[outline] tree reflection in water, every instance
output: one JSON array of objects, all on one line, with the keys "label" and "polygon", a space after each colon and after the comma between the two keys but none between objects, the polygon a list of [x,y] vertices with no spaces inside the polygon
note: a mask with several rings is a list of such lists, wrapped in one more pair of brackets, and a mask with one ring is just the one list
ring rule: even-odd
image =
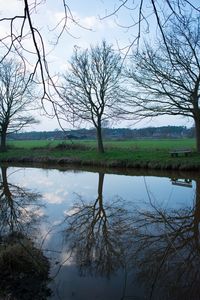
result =
[{"label": "tree reflection in water", "polygon": [[[99,172],[98,195],[95,201],[89,203],[79,196],[79,201],[73,207],[66,218],[68,225],[66,232],[66,238],[75,256],[76,263],[78,264],[80,272],[84,276],[86,273],[105,276],[109,277],[113,273],[125,264],[125,259],[129,241],[128,237],[130,237],[132,229],[130,225],[131,219],[131,214],[123,206],[122,200],[118,198],[109,203],[104,201],[103,196],[103,190],[104,174]],[[126,247],[123,246],[126,241]]]},{"label": "tree reflection in water", "polygon": [[7,171],[7,167],[1,167],[0,188],[0,271],[0,296],[4,299],[10,299],[14,300],[21,299],[27,300],[46,299],[50,292],[47,286],[49,270],[49,262],[44,256],[41,250],[36,248],[32,241],[33,236],[36,229],[36,224],[38,224],[41,218],[41,207],[37,202],[40,196],[38,193],[31,192],[26,189],[8,182]]},{"label": "tree reflection in water", "polygon": [[13,231],[26,232],[31,230],[36,224],[40,219],[41,210],[42,206],[37,203],[40,197],[40,194],[29,191],[29,190],[14,184],[8,182],[7,173],[7,167],[1,167],[0,186],[0,232],[1,236],[5,234],[12,233]]},{"label": "tree reflection in water", "polygon": [[199,240],[200,234],[199,230],[200,222],[200,179],[196,180],[196,191],[194,205],[191,207],[187,207],[180,209],[166,209],[160,208],[157,204],[153,202],[149,194],[150,204],[151,208],[147,210],[141,210],[137,212],[135,219],[138,229],[135,234],[136,242],[136,247],[130,259],[133,262],[137,260],[139,268],[138,276],[143,284],[148,288],[149,299],[157,299],[158,295],[161,295],[163,299],[200,299],[200,245]]},{"label": "tree reflection in water", "polygon": [[[159,201],[153,201],[149,192],[149,206],[144,209],[126,209],[123,205],[123,201],[117,198],[109,203],[103,199],[103,186],[104,174],[99,172],[98,197],[93,203],[89,203],[79,196],[79,201],[69,212],[66,218],[67,226],[65,233],[66,239],[73,254],[81,275],[89,274],[93,275],[110,276],[121,268],[125,269],[127,274],[132,275],[134,280],[137,280],[143,288],[145,299],[180,299],[200,299],[200,234],[199,230],[200,222],[200,179],[196,180],[196,193],[193,207],[184,207],[181,209],[164,209],[158,205]],[[124,289],[124,296],[120,299],[126,299]],[[133,285],[133,298],[134,296],[134,283]]]}]

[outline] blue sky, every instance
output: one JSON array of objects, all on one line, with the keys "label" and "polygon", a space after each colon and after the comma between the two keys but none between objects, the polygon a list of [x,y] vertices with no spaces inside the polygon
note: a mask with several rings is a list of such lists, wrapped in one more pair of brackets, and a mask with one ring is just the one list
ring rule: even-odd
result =
[{"label": "blue sky", "polygon": [[[63,17],[63,11],[62,0],[47,0],[41,2],[37,9],[33,14],[34,23],[43,35],[46,49],[48,54],[47,58],[49,63],[50,69],[53,73],[57,72],[62,73],[67,69],[69,59],[72,54],[74,45],[83,48],[87,48],[91,44],[95,44],[104,39],[113,44],[115,49],[121,49],[129,44],[134,38],[137,33],[137,27],[128,29],[118,26],[131,24],[133,18],[137,18],[137,13],[130,15],[126,10],[122,10],[116,15],[118,16],[101,19],[108,14],[112,13],[116,7],[116,3],[120,3],[120,0],[68,0],[67,2],[74,18],[80,26],[74,24],[69,17],[68,22],[68,32],[64,33],[60,39],[58,44],[55,48],[52,43],[55,41],[61,27],[58,26],[53,32],[52,30]],[[128,123],[123,122],[117,126],[124,127],[128,126],[135,127],[160,126],[165,125],[178,125],[191,126],[192,122],[182,118],[167,117],[157,118],[152,121],[146,120],[135,125],[134,122]],[[19,14],[23,10],[22,2],[18,0],[0,0],[0,17],[9,16]],[[56,120],[48,119],[43,116],[39,116],[41,121],[40,125],[35,125],[29,129],[36,130],[53,130],[59,127]],[[4,34],[9,29],[4,25],[0,24],[0,35]],[[151,18],[150,23],[152,29],[156,30],[156,25]],[[29,41],[27,39],[26,43],[31,50],[31,45],[28,45]],[[65,127],[71,127],[66,124]],[[29,0],[30,3],[35,1]],[[146,12],[148,15],[148,7]]]}]

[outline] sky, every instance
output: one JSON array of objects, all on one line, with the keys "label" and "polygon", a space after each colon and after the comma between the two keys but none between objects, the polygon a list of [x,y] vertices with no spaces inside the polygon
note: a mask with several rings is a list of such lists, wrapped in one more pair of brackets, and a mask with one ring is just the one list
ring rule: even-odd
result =
[{"label": "sky", "polygon": [[[136,27],[126,28],[132,23],[133,13],[124,9],[120,10],[115,16],[105,17],[113,12],[117,7],[118,0],[68,0],[67,3],[70,9],[69,16],[67,22],[68,31],[63,33],[56,46],[54,45],[57,37],[62,27],[62,19],[64,15],[63,10],[62,0],[42,0],[32,15],[34,24],[42,34],[46,51],[50,70],[52,74],[59,73],[61,74],[67,70],[70,58],[73,52],[74,47],[79,47],[83,49],[100,42],[104,39],[113,45],[116,50],[120,49],[124,54],[129,44],[135,37],[138,31]],[[126,127],[137,128],[153,126],[180,125],[191,127],[193,122],[187,119],[167,116],[163,116],[152,120],[145,120],[139,123],[133,121],[128,123],[123,122],[112,125],[116,127]],[[23,1],[17,0],[0,0],[0,18],[18,15],[23,11]],[[59,129],[58,123],[56,119],[50,119],[46,117],[44,111],[36,112],[37,117],[40,121],[40,124],[31,126],[28,130],[45,131]],[[1,22],[0,25],[0,37],[10,30],[6,24]],[[151,17],[150,22],[150,32],[156,32],[156,25]],[[31,52],[31,46],[28,38],[24,43]],[[72,15],[77,24],[70,20],[70,14]],[[66,128],[73,128],[68,124],[62,124]],[[29,0],[29,4],[36,1]],[[145,8],[148,16],[148,7]],[[145,35],[145,27],[142,34]],[[17,23],[14,25],[17,27]]]}]

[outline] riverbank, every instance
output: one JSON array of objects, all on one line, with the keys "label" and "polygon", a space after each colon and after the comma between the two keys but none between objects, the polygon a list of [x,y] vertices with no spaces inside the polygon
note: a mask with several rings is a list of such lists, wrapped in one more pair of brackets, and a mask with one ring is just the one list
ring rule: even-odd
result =
[{"label": "riverbank", "polygon": [[187,156],[181,155],[177,157],[171,157],[170,152],[170,143],[168,143],[169,146],[163,147],[163,143],[159,141],[159,144],[149,147],[153,144],[148,143],[142,147],[131,145],[127,147],[117,147],[110,145],[106,148],[106,152],[102,154],[97,153],[95,148],[87,146],[84,144],[68,145],[70,144],[60,144],[51,146],[19,148],[20,147],[12,147],[6,152],[0,154],[0,162],[15,163],[38,163],[54,165],[68,165],[70,164],[82,166],[92,166],[109,168],[136,168],[160,170],[173,170],[196,171],[200,170],[200,155],[193,150],[191,154]]}]

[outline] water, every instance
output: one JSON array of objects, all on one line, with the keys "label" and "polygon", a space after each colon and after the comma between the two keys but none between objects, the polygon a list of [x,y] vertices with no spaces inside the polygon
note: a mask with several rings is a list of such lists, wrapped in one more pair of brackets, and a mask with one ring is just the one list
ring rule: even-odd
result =
[{"label": "water", "polygon": [[0,241],[0,266],[2,274],[0,280],[0,294],[6,299],[94,300],[169,299],[200,299],[199,293],[200,265],[199,229],[200,215],[200,180],[197,174],[146,174],[107,174],[102,171],[59,170],[54,169],[9,167],[1,167],[0,198],[0,206],[1,210],[0,221],[1,234]]}]

